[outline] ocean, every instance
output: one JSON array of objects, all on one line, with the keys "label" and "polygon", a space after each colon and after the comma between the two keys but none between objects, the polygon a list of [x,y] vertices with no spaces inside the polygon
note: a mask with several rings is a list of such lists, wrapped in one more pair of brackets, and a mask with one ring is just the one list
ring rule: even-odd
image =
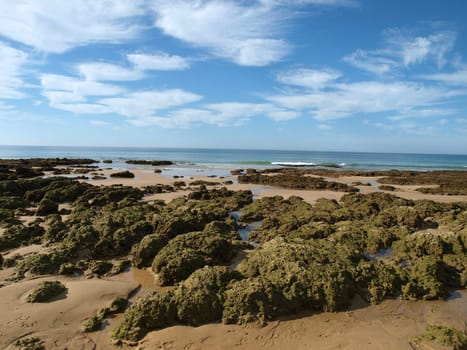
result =
[{"label": "ocean", "polygon": [[467,170],[467,155],[456,155],[393,153],[336,152],[312,151],[249,150],[219,149],[157,148],[107,147],[72,147],[38,146],[0,146],[0,158],[90,158],[100,161],[107,159],[113,160],[113,168],[130,167],[125,164],[125,160],[133,159],[142,160],[169,160],[176,163],[170,168],[179,170],[210,169],[225,169],[250,167],[259,169],[277,167],[283,164],[299,164],[311,167],[327,167],[360,170],[388,170],[392,169],[425,171],[432,170]]}]

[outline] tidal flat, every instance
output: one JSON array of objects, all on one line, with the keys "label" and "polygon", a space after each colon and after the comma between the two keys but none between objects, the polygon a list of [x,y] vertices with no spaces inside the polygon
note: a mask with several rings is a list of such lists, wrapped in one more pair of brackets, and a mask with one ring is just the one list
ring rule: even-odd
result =
[{"label": "tidal flat", "polygon": [[[109,349],[132,346],[140,349],[225,348],[307,348],[313,344],[319,348],[409,349],[447,346],[462,349],[467,315],[467,171],[416,172],[412,171],[353,171],[333,169],[233,169],[231,176],[179,175],[162,167],[169,161],[132,162],[130,169],[113,169],[109,162],[97,163],[90,159],[0,160],[0,300],[2,311],[0,318],[0,347],[8,349]],[[247,236],[238,234],[253,224]],[[30,297],[40,292],[42,302]]]}]

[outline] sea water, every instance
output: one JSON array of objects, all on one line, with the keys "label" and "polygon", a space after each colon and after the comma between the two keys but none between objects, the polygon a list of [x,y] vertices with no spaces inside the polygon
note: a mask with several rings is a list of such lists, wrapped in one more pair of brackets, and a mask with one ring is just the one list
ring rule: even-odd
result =
[{"label": "sea water", "polygon": [[125,160],[170,160],[176,164],[169,168],[182,170],[198,168],[202,169],[253,168],[269,168],[287,165],[300,165],[310,167],[323,167],[362,170],[388,170],[392,169],[425,171],[432,170],[467,170],[467,155],[419,154],[348,152],[303,151],[214,149],[162,148],[100,147],[11,146],[0,146],[0,158],[90,158],[99,161],[110,158],[114,163],[113,167],[120,165],[125,166]]}]

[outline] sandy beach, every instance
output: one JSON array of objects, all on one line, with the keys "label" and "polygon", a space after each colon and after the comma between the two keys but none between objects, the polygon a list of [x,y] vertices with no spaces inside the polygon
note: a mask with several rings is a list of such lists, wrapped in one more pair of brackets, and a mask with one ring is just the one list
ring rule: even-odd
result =
[{"label": "sandy beach", "polygon": [[[412,338],[422,333],[430,325],[439,323],[463,330],[467,321],[467,294],[463,291],[453,291],[449,301],[420,301],[386,300],[378,305],[369,305],[357,296],[347,311],[298,314],[293,317],[280,317],[264,326],[255,324],[243,325],[226,325],[217,323],[191,327],[181,325],[150,332],[137,344],[136,349],[311,349],[415,349]],[[154,284],[155,276],[150,269],[142,270],[131,267],[127,272],[112,277],[86,279],[82,277],[42,276],[22,280],[0,288],[0,301],[2,312],[0,316],[0,347],[11,350],[17,348],[12,344],[18,339],[34,336],[39,337],[44,343],[46,349],[119,349],[110,343],[110,332],[122,319],[122,314],[106,319],[100,331],[86,334],[80,331],[80,324],[89,316],[108,305],[117,296],[127,296],[136,290],[131,299],[151,292],[164,290]],[[108,179],[103,180],[82,180],[97,186],[121,185],[142,188],[159,184],[173,186],[175,181],[184,181],[188,185],[194,181],[214,182],[218,185],[209,185],[208,188],[219,188],[225,186],[224,181],[233,181],[226,188],[234,191],[251,190],[255,199],[279,196],[286,198],[297,196],[314,205],[320,197],[339,201],[347,192],[324,190],[297,190],[252,184],[239,184],[235,176],[221,177],[197,175],[173,178],[174,173],[153,173],[143,169],[131,169],[136,178],[115,178],[109,177],[113,170],[98,171]],[[26,296],[40,281],[59,280],[69,289],[65,297],[48,303],[31,305],[24,300]],[[467,195],[453,196],[420,193],[415,185],[395,185],[395,190],[387,193],[403,198],[415,200],[422,199],[447,203],[467,201]],[[344,177],[326,179],[349,185],[359,182],[372,184],[355,186],[364,194],[378,192],[378,177],[342,176]],[[183,187],[172,192],[146,195],[143,199],[148,202],[161,200],[167,203],[176,198],[187,196],[194,188]],[[34,244],[11,250],[3,255],[4,259],[47,251],[41,244]],[[443,346],[422,343],[418,349],[443,349]],[[13,272],[13,268],[6,268],[0,271],[2,281]],[[36,216],[21,216],[23,223],[31,223]],[[70,209],[70,204],[61,204],[61,208]]]}]

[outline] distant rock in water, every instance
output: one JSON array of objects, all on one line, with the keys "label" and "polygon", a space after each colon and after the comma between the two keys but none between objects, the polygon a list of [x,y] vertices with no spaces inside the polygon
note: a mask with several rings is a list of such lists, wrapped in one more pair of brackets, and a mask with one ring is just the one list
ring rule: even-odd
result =
[{"label": "distant rock in water", "polygon": [[79,165],[97,163],[97,161],[92,159],[79,159],[57,158],[32,158],[30,159],[0,159],[0,165],[2,165],[14,168],[19,166],[30,167],[50,167],[62,165]]},{"label": "distant rock in water", "polygon": [[110,175],[110,177],[119,178],[134,178],[135,176],[132,172],[128,171],[121,171],[123,172],[114,173]]},{"label": "distant rock in water", "polygon": [[103,160],[103,163],[108,164],[110,164],[114,162],[111,160]]},{"label": "distant rock in water", "polygon": [[142,165],[162,166],[167,165],[171,165],[175,164],[171,161],[165,160],[127,160],[126,162],[127,164]]}]

